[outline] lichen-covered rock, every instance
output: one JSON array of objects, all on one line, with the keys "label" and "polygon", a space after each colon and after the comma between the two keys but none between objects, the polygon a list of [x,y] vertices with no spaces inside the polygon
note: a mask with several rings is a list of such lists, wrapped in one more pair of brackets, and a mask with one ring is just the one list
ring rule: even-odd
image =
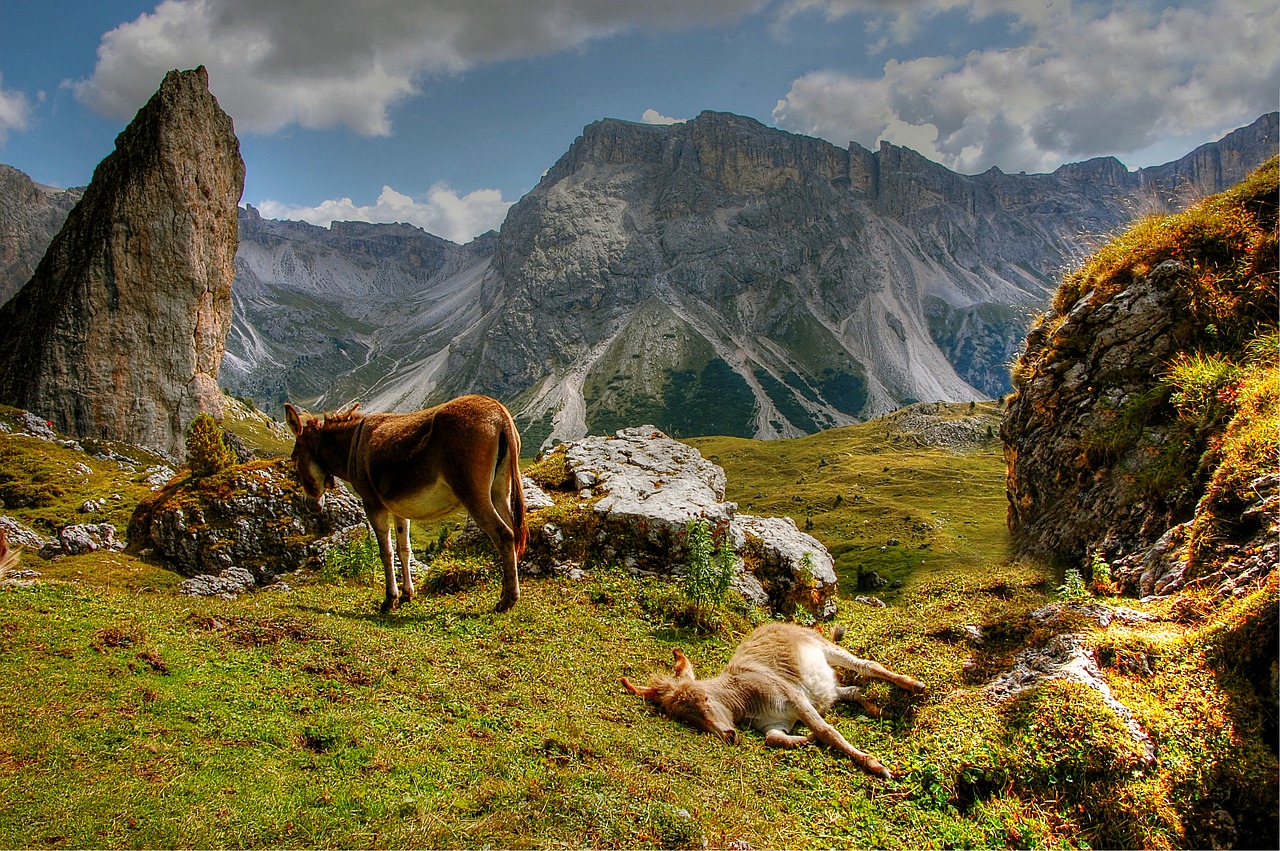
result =
[{"label": "lichen-covered rock", "polygon": [[1148,548],[1171,527],[1187,519],[1195,503],[1173,493],[1151,495],[1138,486],[1135,473],[1153,462],[1150,453],[1136,446],[1117,459],[1098,448],[1121,411],[1151,390],[1166,361],[1190,339],[1189,321],[1170,279],[1187,273],[1180,264],[1170,260],[1112,297],[1084,297],[1057,327],[1042,326],[1031,331],[1019,369],[1018,391],[1009,401],[1001,428],[1008,468],[1009,523],[1016,552],[1025,555],[1056,556],[1079,562],[1110,535],[1122,533],[1128,550]]},{"label": "lichen-covered rock", "polygon": [[740,533],[744,541],[743,551],[755,557],[754,574],[766,590],[775,610],[791,613],[799,606],[821,617],[835,616],[838,584],[831,555],[817,539],[799,530],[791,517],[765,518],[747,515],[736,515],[732,521],[735,539]]},{"label": "lichen-covered rock", "polygon": [[0,515],[0,527],[6,534],[11,545],[17,545],[38,551],[42,550],[46,546],[56,543],[17,520],[7,515]]},{"label": "lichen-covered rock", "polygon": [[140,504],[131,521],[129,535],[131,547],[151,545],[181,573],[190,576],[201,574],[218,575],[228,568],[237,567],[247,570],[259,584],[267,584],[278,574],[322,565],[326,551],[365,528],[364,512],[358,499],[341,489],[327,493],[319,512],[312,510],[286,461],[249,463],[202,479],[185,478],[170,483],[150,500]]},{"label": "lichen-covered rock", "polygon": [[217,575],[201,574],[185,580],[179,585],[179,593],[188,596],[218,597],[224,599],[234,599],[243,593],[255,587],[256,581],[253,574],[241,567],[228,567]]},{"label": "lichen-covered rock", "polygon": [[[1014,369],[1016,392],[1008,402],[1001,429],[1007,463],[1008,520],[1015,555],[1050,558],[1090,569],[1101,558],[1121,590],[1145,596],[1171,594],[1192,586],[1211,589],[1220,597],[1244,591],[1276,565],[1269,544],[1280,537],[1280,495],[1276,495],[1277,422],[1275,343],[1277,196],[1280,160],[1272,159],[1239,185],[1173,216],[1143,220],[1102,248],[1079,269],[1065,276],[1051,310],[1027,336],[1026,349]],[[1233,222],[1224,237],[1223,221]]]},{"label": "lichen-covered rock", "polygon": [[243,190],[244,166],[230,119],[210,93],[204,68],[167,74],[158,91],[117,138],[116,150],[100,163],[89,186],[25,286],[0,309],[0,401],[34,411],[51,421],[56,431],[82,438],[102,438],[140,445],[176,460],[183,457],[184,429],[201,411],[221,418],[222,397],[217,380],[231,318],[231,289],[238,238],[237,206]]},{"label": "lichen-covered rock", "polygon": [[994,703],[1003,702],[1024,691],[1052,680],[1066,680],[1079,683],[1097,692],[1102,701],[1126,727],[1133,740],[1143,749],[1145,760],[1149,763],[1155,759],[1155,746],[1147,733],[1141,728],[1130,709],[1114,696],[1093,654],[1084,644],[1081,636],[1073,633],[1062,633],[1052,637],[1044,647],[1025,650],[1018,654],[1011,669],[988,685],[985,691],[988,700]]},{"label": "lichen-covered rock", "polygon": [[622,565],[638,575],[679,576],[686,567],[688,522],[695,520],[706,522],[717,540],[727,541],[738,556],[738,572],[732,585],[749,601],[790,617],[799,607],[820,618],[835,615],[838,587],[831,555],[820,542],[797,529],[791,518],[763,518],[738,515],[736,503],[724,501],[726,477],[722,468],[704,458],[697,449],[673,439],[651,425],[619,430],[613,437],[592,436],[558,446],[548,456],[563,461],[563,474],[554,482],[542,482],[552,493],[546,508],[529,512],[530,539],[521,570],[562,573],[598,561]]}]

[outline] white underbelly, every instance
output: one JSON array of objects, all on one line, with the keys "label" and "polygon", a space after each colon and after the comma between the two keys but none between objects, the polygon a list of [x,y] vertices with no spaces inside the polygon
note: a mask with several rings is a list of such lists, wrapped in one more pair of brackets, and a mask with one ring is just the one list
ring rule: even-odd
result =
[{"label": "white underbelly", "polygon": [[460,502],[448,486],[442,482],[435,487],[409,497],[386,503],[388,509],[397,516],[413,520],[434,520],[452,514],[461,507]]},{"label": "white underbelly", "polygon": [[[835,673],[827,662],[820,648],[809,646],[798,647],[797,664],[800,680],[796,685],[820,714],[824,715],[836,701],[838,685]],[[760,730],[778,729],[789,732],[800,719],[800,715],[789,701],[779,695],[755,708],[750,724]]]}]

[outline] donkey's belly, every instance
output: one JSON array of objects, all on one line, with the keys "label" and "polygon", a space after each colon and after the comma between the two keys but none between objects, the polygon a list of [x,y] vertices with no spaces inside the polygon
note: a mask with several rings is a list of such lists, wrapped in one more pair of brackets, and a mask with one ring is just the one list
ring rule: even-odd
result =
[{"label": "donkey's belly", "polygon": [[435,487],[388,502],[387,506],[395,515],[413,520],[434,520],[448,515],[461,508],[461,503],[450,488],[441,482]]}]

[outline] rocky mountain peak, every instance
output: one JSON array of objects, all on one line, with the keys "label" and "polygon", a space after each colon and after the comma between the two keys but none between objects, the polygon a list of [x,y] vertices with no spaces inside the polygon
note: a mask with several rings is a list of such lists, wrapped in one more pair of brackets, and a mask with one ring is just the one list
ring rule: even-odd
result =
[{"label": "rocky mountain peak", "polygon": [[231,121],[209,91],[207,72],[202,68],[168,73],[159,89],[116,140],[116,149],[97,166],[91,183],[46,252],[30,281],[0,311],[0,326],[6,329],[0,348],[0,401],[40,413],[61,431],[83,437],[105,438],[135,443],[177,458],[183,454],[185,426],[201,411],[221,416],[222,395],[217,380],[231,318],[231,290],[238,239],[237,206],[243,190],[244,166]]}]

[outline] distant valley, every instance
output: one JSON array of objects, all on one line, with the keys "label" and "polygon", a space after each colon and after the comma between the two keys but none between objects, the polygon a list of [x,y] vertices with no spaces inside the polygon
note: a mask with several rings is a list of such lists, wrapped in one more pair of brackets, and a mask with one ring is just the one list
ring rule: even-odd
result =
[{"label": "distant valley", "polygon": [[[955,174],[907,149],[884,144],[874,152],[779,131],[739,116],[709,112],[683,124],[659,127],[608,119],[590,125],[531,192],[511,210],[501,229],[461,246],[409,226],[338,222],[331,228],[262,219],[252,208],[242,209],[233,293],[234,315],[219,380],[228,391],[276,413],[285,399],[325,409],[359,398],[368,409],[410,410],[465,392],[487,392],[509,403],[525,434],[526,447],[648,421],[675,435],[794,436],[863,420],[920,400],[970,401],[1009,391],[1008,365],[1021,346],[1029,317],[1042,310],[1063,268],[1141,212],[1158,210],[1232,186],[1275,151],[1277,116],[1273,113],[1168,165],[1131,172],[1112,157],[1067,165],[1048,175]],[[0,299],[16,292],[78,195],[39,187],[6,166],[0,172]]]}]

